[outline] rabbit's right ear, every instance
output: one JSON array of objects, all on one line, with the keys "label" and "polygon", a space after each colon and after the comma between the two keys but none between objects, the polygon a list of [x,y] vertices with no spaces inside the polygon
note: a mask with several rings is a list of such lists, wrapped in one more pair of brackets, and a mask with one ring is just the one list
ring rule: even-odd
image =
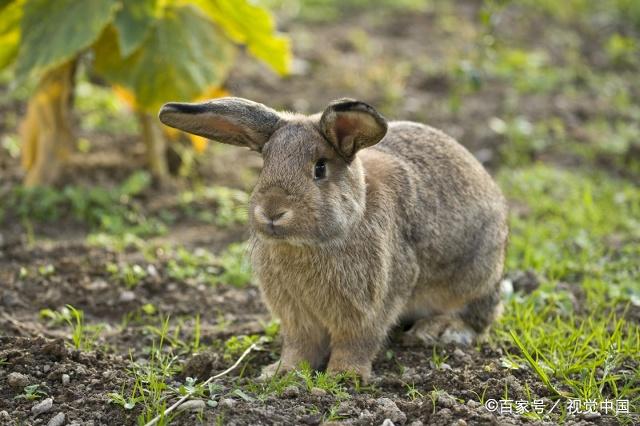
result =
[{"label": "rabbit's right ear", "polygon": [[160,109],[159,120],[166,125],[183,131],[231,145],[244,146],[256,151],[261,152],[263,146],[269,139],[280,123],[281,117],[276,111],[261,104],[241,98],[231,97],[227,97],[200,103],[167,103]]},{"label": "rabbit's right ear", "polygon": [[385,135],[387,131],[387,120],[371,106],[363,102],[345,98],[333,102],[324,110],[319,123],[320,129],[339,154],[348,162],[352,161],[358,151],[378,143]]}]

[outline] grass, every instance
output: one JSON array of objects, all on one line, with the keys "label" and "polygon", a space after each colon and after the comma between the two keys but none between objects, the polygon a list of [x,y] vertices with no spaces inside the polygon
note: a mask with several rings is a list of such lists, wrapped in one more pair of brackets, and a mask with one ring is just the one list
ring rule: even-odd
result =
[{"label": "grass", "polygon": [[197,248],[193,250],[188,250],[182,247],[177,247],[171,255],[167,263],[167,272],[170,277],[182,281],[197,283],[205,283],[211,285],[222,284],[228,284],[238,287],[243,287],[249,284],[251,277],[251,271],[246,254],[246,243],[232,243],[218,256],[203,248]]},{"label": "grass", "polygon": [[515,293],[510,298],[503,317],[494,332],[494,341],[504,347],[512,364],[532,370],[555,397],[598,401],[628,399],[632,407],[640,405],[640,366],[637,358],[640,351],[640,326],[625,319],[629,309],[640,306],[640,270],[638,241],[640,237],[640,191],[632,184],[596,172],[560,170],[540,165],[514,171],[503,171],[500,180],[505,191],[515,204],[511,222],[512,229],[507,264],[509,270],[534,269],[542,278],[541,286],[530,295]]},{"label": "grass", "polygon": [[313,371],[308,364],[303,363],[295,370],[284,374],[276,375],[264,381],[251,381],[244,387],[250,394],[256,395],[257,399],[263,401],[270,396],[282,396],[286,389],[293,386],[308,392],[315,388],[321,389],[339,401],[352,397],[348,391],[350,382],[354,384],[354,390],[358,393],[361,389],[354,377],[350,374],[344,374],[332,375],[325,372]]},{"label": "grass", "polygon": [[123,263],[125,264],[108,263],[106,266],[106,271],[110,274],[112,279],[130,289],[135,287],[149,274],[143,267],[138,264],[131,264]]},{"label": "grass", "polygon": [[95,324],[89,325],[85,323],[84,311],[76,308],[68,304],[66,306],[57,311],[49,309],[42,309],[39,314],[40,318],[49,320],[50,325],[59,325],[66,324],[69,328],[71,332],[71,346],[77,350],[89,351],[95,348],[97,339],[102,331],[103,326],[99,324]]},{"label": "grass", "polygon": [[[247,207],[249,196],[246,192],[239,190],[221,186],[204,186],[198,185],[192,190],[185,191],[180,194],[179,199],[180,207],[187,216],[196,218],[206,223],[212,223],[222,227],[227,227],[236,224],[243,224],[247,222]],[[210,203],[214,203],[216,207],[215,215],[211,209],[206,206]]]},{"label": "grass", "polygon": [[167,406],[166,400],[170,389],[168,382],[181,370],[178,361],[178,357],[174,355],[173,350],[165,345],[169,334],[169,318],[167,317],[162,322],[158,332],[158,338],[154,340],[149,350],[148,358],[143,362],[131,361],[129,371],[132,385],[128,390],[123,389],[119,392],[112,392],[108,394],[109,400],[113,403],[120,405],[126,409],[132,409],[139,405],[140,413],[137,418],[138,425],[144,425],[158,415],[162,416],[159,425],[168,424],[174,418],[173,414],[166,418],[163,414]]}]

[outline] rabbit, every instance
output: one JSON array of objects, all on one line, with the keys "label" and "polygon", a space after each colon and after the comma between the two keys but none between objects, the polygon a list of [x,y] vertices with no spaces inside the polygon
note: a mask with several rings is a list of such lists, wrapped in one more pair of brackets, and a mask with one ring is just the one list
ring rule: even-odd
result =
[{"label": "rabbit", "polygon": [[307,115],[276,111],[264,105],[240,98],[228,97],[201,103],[166,103],[158,115],[163,124],[226,144],[247,147],[263,155],[263,167],[250,199],[251,263],[267,307],[281,322],[282,349],[281,360],[263,369],[263,376],[293,370],[302,362],[331,373],[352,372],[366,382],[371,376],[372,363],[395,324],[413,324],[406,335],[428,344],[437,341],[471,344],[481,337],[500,312],[499,284],[502,274],[508,232],[506,203],[500,189],[478,161],[463,146],[439,130],[413,121],[388,121],[369,104],[348,98],[331,102],[321,114]]}]

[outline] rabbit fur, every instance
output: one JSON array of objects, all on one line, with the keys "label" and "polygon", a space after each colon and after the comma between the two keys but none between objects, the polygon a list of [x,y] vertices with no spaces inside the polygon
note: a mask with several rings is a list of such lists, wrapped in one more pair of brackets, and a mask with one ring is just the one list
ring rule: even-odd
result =
[{"label": "rabbit fur", "polygon": [[395,324],[412,324],[407,337],[429,343],[437,340],[470,344],[483,334],[500,311],[499,283],[502,273],[508,232],[506,203],[500,190],[479,162],[461,145],[441,131],[416,122],[388,121],[369,105],[346,98],[332,102],[323,113],[310,116],[278,112],[264,105],[240,98],[223,98],[201,103],[167,103],[160,112],[160,121],[170,126],[224,143],[248,147],[262,154],[264,165],[250,200],[251,263],[269,310],[280,319],[283,344],[281,361],[265,368],[264,375],[288,371],[305,361],[315,368],[335,372],[355,372],[365,380],[370,376],[372,362]]}]

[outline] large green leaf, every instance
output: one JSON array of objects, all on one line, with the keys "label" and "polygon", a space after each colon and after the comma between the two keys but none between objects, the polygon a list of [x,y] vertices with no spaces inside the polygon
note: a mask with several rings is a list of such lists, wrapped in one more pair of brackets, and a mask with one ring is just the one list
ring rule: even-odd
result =
[{"label": "large green leaf", "polygon": [[157,0],[123,0],[122,7],[116,15],[114,23],[118,33],[118,37],[121,53],[123,57],[127,57],[136,49],[141,45],[151,26],[155,19]]},{"label": "large green leaf", "polygon": [[0,50],[0,70],[4,68],[13,62],[17,54],[20,40],[20,23],[22,16],[23,0],[2,0],[0,3],[0,13],[2,17],[0,20],[0,46],[3,46]]},{"label": "large green leaf", "polygon": [[116,0],[27,0],[24,9],[24,14],[21,24],[22,41],[18,55],[16,72],[18,76],[23,78],[32,73],[40,72],[69,60],[89,46],[97,39],[104,28],[112,19],[118,4]]},{"label": "large green leaf", "polygon": [[200,8],[223,29],[226,35],[234,41],[246,45],[250,53],[270,66],[278,73],[285,74],[289,72],[291,60],[291,52],[289,38],[277,34],[274,22],[269,12],[263,8],[253,4],[247,0],[187,0],[191,3],[195,4]]},{"label": "large green leaf", "polygon": [[185,100],[194,99],[210,86],[222,84],[232,62],[233,47],[224,37],[219,34],[214,24],[192,7],[167,7],[163,16],[156,21],[141,46],[130,56],[123,59],[120,54],[115,31],[110,26],[95,46],[95,70],[113,83],[122,85],[133,91],[140,107],[149,111],[156,111],[162,103],[173,100]]},{"label": "large green leaf", "polygon": [[4,12],[2,11],[8,6],[15,2],[15,0],[0,0],[0,12]]}]

